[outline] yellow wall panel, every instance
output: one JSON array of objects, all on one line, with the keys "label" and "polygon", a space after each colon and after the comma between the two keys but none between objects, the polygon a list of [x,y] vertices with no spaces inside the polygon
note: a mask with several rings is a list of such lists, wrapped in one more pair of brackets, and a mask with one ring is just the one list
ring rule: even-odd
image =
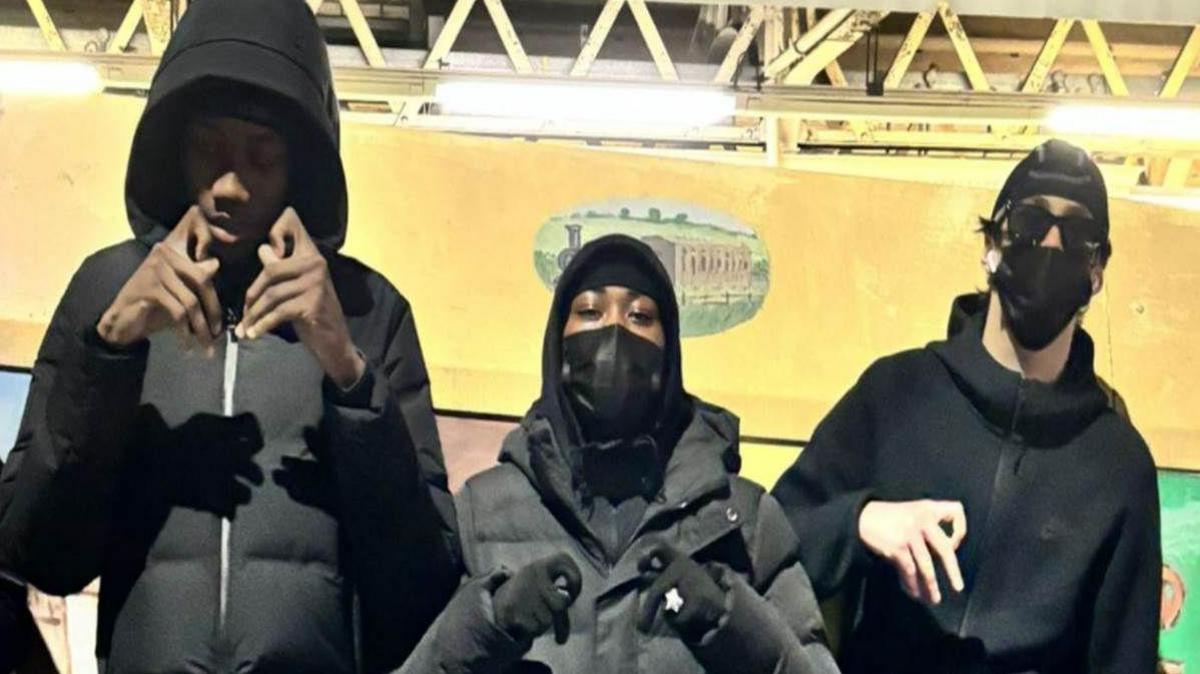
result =
[{"label": "yellow wall panel", "polygon": [[743,442],[740,447],[740,451],[743,462],[740,474],[744,477],[758,483],[768,490],[772,488],[780,476],[793,464],[800,454],[801,448],[777,445],[767,445]]},{"label": "yellow wall panel", "polygon": [[[521,415],[538,391],[541,340],[550,296],[533,269],[533,236],[546,219],[583,203],[625,198],[667,199],[727,213],[757,230],[771,258],[771,287],[758,316],[723,333],[685,340],[685,381],[691,391],[737,412],[748,435],[802,439],[872,359],[942,337],[952,297],[984,284],[974,217],[990,210],[994,190],[777,169],[739,167],[532,144],[348,125],[342,135],[351,195],[351,224],[347,251],[385,273],[413,303],[438,408]],[[102,95],[86,99],[6,99],[0,137],[0,364],[31,364],[34,345],[70,275],[86,254],[128,236],[122,199],[125,161],[141,101]],[[1114,255],[1104,296],[1094,303],[1086,322],[1098,343],[1097,370],[1120,390],[1161,464],[1200,467],[1200,371],[1193,346],[1199,326],[1195,261],[1200,258],[1200,214],[1113,200]],[[766,481],[791,453],[772,447],[748,451],[750,473]]]}]

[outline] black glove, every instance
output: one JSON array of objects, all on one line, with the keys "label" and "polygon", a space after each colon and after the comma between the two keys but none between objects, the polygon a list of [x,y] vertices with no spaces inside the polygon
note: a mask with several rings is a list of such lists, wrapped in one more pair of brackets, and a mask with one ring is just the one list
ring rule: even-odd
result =
[{"label": "black glove", "polygon": [[[717,625],[726,612],[726,591],[716,582],[722,572],[715,566],[703,566],[665,542],[657,542],[643,555],[639,562],[643,582],[649,585],[643,597],[638,628],[644,632],[649,632],[661,607],[666,620],[686,641],[697,642]],[[672,605],[678,599],[682,599],[682,606]],[[673,589],[676,594],[667,597]]]},{"label": "black glove", "polygon": [[498,625],[517,641],[531,641],[553,626],[557,643],[565,644],[569,634],[567,610],[579,595],[582,583],[581,572],[573,560],[566,553],[559,553],[531,563],[520,570],[495,591],[493,605]]}]

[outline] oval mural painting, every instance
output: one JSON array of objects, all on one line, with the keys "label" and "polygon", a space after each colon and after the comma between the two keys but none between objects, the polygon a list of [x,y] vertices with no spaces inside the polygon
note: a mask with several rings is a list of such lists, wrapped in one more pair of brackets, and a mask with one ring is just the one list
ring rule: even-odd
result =
[{"label": "oval mural painting", "polygon": [[621,233],[640,239],[654,250],[671,276],[680,306],[682,337],[694,337],[719,333],[751,319],[762,305],[769,287],[769,259],[766,248],[753,229],[729,215],[687,203],[649,199],[617,199],[603,202],[582,204],[568,212],[552,216],[540,228],[534,239],[534,264],[536,272],[547,288],[552,289],[574,253],[585,243],[606,234]]}]

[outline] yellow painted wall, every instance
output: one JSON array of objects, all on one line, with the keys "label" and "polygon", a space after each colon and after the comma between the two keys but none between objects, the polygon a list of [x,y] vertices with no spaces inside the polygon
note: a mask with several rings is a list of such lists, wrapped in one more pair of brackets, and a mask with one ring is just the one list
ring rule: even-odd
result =
[{"label": "yellow painted wall", "polygon": [[[532,237],[545,218],[581,203],[624,197],[680,200],[731,214],[756,229],[771,255],[771,289],[757,317],[722,334],[685,341],[685,380],[691,391],[738,412],[748,435],[806,439],[817,421],[874,358],[941,337],[952,297],[983,285],[974,216],[991,208],[992,190],[795,171],[731,166],[362,126],[347,126],[342,137],[352,198],[348,252],[386,273],[413,303],[438,407],[510,414],[521,414],[537,392],[540,345],[549,296],[532,268]],[[48,316],[74,268],[89,251],[127,236],[122,199],[125,160],[140,101],[99,95],[90,99],[6,100],[0,139],[0,364],[29,365]],[[1086,323],[1098,342],[1097,370],[1120,390],[1162,465],[1200,467],[1200,369],[1193,344],[1200,325],[1196,260],[1200,258],[1200,214],[1114,200],[1112,214],[1115,251],[1104,295],[1095,302]],[[765,481],[790,461],[792,450],[767,448],[753,470]]]}]

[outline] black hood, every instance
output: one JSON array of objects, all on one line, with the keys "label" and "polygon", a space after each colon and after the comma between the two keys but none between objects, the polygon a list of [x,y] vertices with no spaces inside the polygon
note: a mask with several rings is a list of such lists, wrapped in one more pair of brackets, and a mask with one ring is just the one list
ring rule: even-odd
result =
[{"label": "black hood", "polygon": [[[672,288],[668,274],[650,247],[638,240],[624,235],[608,235],[590,242],[576,253],[558,281],[552,303],[543,343],[541,397],[535,402],[531,412],[548,420],[552,426],[556,442],[561,447],[580,447],[582,440],[562,384],[562,335],[575,289],[580,279],[590,274],[594,266],[615,259],[633,265],[668,289]],[[663,360],[663,398],[653,437],[661,450],[670,452],[692,415],[692,404],[683,387],[678,304],[672,290],[658,298],[660,316],[665,336]]]},{"label": "black hood", "polygon": [[986,314],[990,295],[986,292],[976,292],[957,296],[953,301],[947,327],[947,339],[952,338],[964,329],[969,326],[973,317]]},{"label": "black hood", "polygon": [[998,433],[1015,435],[1028,444],[1036,446],[1059,446],[1077,435],[1109,407],[1109,400],[1095,376],[1093,366],[1094,342],[1083,328],[1076,328],[1067,362],[1058,380],[1052,384],[1029,380],[1003,367],[989,354],[983,344],[982,336],[987,314],[987,294],[973,293],[955,298],[949,325],[950,335],[948,340],[931,344],[929,348],[942,362],[958,387],[977,410]]},{"label": "black hood", "polygon": [[185,193],[180,154],[183,130],[191,111],[215,94],[226,94],[231,89],[254,99],[248,103],[278,112],[280,118],[274,126],[287,140],[290,163],[290,205],[295,207],[311,236],[326,249],[337,250],[344,241],[347,218],[347,191],[339,151],[338,105],[323,37],[310,10],[302,0],[198,0],[191,5],[174,33],[154,77],[145,110],[135,133],[126,177],[126,205],[133,233],[146,244],[161,240],[191,204]]}]

